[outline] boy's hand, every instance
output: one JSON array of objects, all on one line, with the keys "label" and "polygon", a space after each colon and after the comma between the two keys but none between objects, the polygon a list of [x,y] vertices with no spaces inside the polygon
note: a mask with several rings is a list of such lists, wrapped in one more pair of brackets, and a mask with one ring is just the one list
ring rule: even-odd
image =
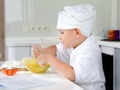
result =
[{"label": "boy's hand", "polygon": [[47,64],[47,57],[46,56],[48,55],[44,54],[40,54],[42,55],[39,55],[37,59],[40,66],[42,66],[46,64]]},{"label": "boy's hand", "polygon": [[35,44],[33,45],[32,46],[32,53],[35,59],[36,58],[37,59],[40,54],[41,46],[39,44]]},{"label": "boy's hand", "polygon": [[43,54],[39,55],[37,59],[40,66],[41,65],[42,66],[46,64],[49,64],[49,60],[50,60],[56,56],[51,55],[53,54],[45,53],[41,53]]}]

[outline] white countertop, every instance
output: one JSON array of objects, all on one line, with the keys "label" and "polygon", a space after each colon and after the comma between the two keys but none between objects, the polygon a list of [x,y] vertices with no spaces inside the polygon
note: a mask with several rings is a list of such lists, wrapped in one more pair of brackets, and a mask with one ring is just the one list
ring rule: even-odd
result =
[{"label": "white countertop", "polygon": [[[57,37],[28,37],[24,38],[26,37],[22,38],[16,38],[10,37],[12,38],[6,38],[5,40],[6,46],[30,46],[34,44],[34,43],[38,43],[44,46],[45,45],[50,44],[48,45],[55,44],[59,43],[59,38]],[[113,41],[100,41],[100,39],[98,39],[98,44],[101,45],[102,45],[115,48],[120,48],[120,41],[115,41],[117,42]]]},{"label": "white countertop", "polygon": [[[4,75],[4,74],[0,72],[0,85],[1,85],[5,84],[6,81],[6,87],[7,86],[11,88],[10,90],[12,90],[16,88],[18,89],[19,88],[21,90],[23,90],[24,87],[24,90],[83,90],[83,89],[69,80],[59,75],[55,72],[53,70],[49,69],[46,73],[39,74],[35,74],[28,71],[21,71],[17,72],[15,76],[10,77],[9,75],[9,77]],[[5,88],[0,86],[0,90],[5,90],[3,89]],[[20,87],[20,85],[21,85],[23,84],[25,85]],[[15,83],[16,81],[16,85]],[[5,80],[2,80],[3,79]],[[10,79],[12,80],[9,80]],[[25,81],[22,81],[23,80]],[[31,84],[32,83],[34,84]],[[11,87],[12,86],[14,87]],[[29,88],[26,88],[27,87]]]},{"label": "white countertop", "polygon": [[28,37],[24,38],[26,37],[22,38],[16,38],[10,37],[12,38],[6,38],[5,40],[6,46],[30,46],[37,43],[40,44],[42,45],[40,46],[43,46],[49,44],[50,45],[59,43],[59,41],[58,37],[38,37],[40,38],[36,37]]},{"label": "white countertop", "polygon": [[98,44],[101,45],[114,48],[120,48],[120,41],[102,41],[98,40]]}]

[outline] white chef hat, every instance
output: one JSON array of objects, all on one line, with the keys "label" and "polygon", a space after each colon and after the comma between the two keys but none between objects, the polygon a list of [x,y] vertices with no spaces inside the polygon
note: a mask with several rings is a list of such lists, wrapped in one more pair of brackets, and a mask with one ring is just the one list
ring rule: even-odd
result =
[{"label": "white chef hat", "polygon": [[61,29],[68,30],[68,29],[70,30],[74,28],[79,28],[82,34],[88,37],[90,34],[93,26],[95,22],[96,16],[96,8],[93,6],[89,4],[79,4],[81,5],[70,6],[66,6],[64,7],[64,11],[60,12],[59,12],[57,25],[57,29]]}]

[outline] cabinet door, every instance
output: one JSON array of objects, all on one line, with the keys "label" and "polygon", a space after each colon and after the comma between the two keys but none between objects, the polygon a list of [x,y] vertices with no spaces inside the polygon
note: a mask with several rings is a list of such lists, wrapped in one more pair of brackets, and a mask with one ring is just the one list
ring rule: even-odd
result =
[{"label": "cabinet door", "polygon": [[30,47],[26,46],[27,47],[23,46],[11,46],[13,47],[8,47],[7,50],[8,50],[7,53],[8,60],[22,60],[22,58],[26,57],[30,57],[31,55],[31,51]]},{"label": "cabinet door", "polygon": [[120,48],[115,48],[115,53],[114,62],[115,60],[114,65],[114,75],[115,73],[114,78],[115,80],[114,83],[115,88],[114,86],[115,89],[113,90],[120,90]]},{"label": "cabinet door", "polygon": [[105,86],[106,86],[106,90],[114,90],[113,87],[113,56],[111,55],[106,54],[102,53],[103,67],[104,72],[106,81]]}]

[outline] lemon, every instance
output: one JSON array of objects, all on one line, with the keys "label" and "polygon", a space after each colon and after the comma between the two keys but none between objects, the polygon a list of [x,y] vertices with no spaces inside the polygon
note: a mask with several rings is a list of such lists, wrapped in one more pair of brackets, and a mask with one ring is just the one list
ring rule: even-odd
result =
[{"label": "lemon", "polygon": [[36,59],[35,58],[27,57],[25,58],[23,58],[23,62],[27,69],[32,72],[35,73],[43,73],[47,71],[50,66],[49,64],[44,64],[46,65],[41,66],[38,64]]}]

